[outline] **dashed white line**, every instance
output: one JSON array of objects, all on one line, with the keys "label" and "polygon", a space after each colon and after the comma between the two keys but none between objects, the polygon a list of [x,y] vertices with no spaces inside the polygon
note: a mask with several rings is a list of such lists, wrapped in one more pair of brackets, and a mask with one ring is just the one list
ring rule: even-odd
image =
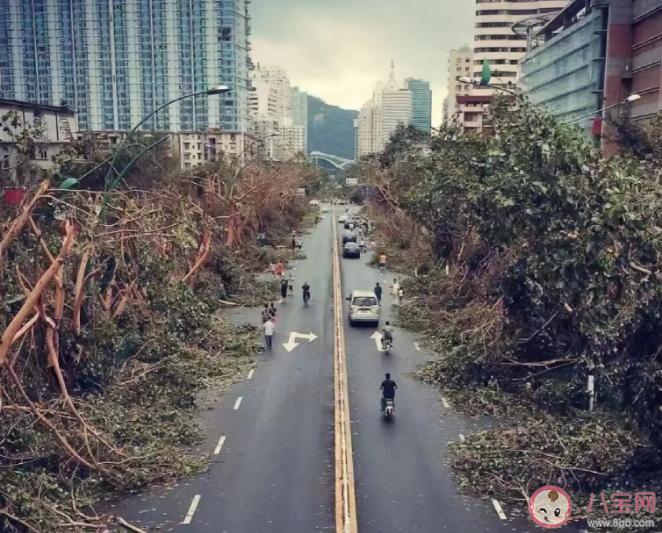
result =
[{"label": "dashed white line", "polygon": [[218,455],[222,449],[223,446],[227,436],[223,435],[220,438],[218,443],[213,453],[214,455]]},{"label": "dashed white line", "polygon": [[238,397],[234,405],[234,410],[238,410],[242,402],[243,398],[244,397],[240,397],[242,396]]},{"label": "dashed white line", "polygon": [[449,409],[450,407],[449,403],[448,402],[445,397],[442,397],[441,399],[443,404],[445,408]]},{"label": "dashed white line", "polygon": [[507,519],[506,515],[501,507],[499,502],[495,499],[493,499],[492,502],[495,509],[500,519],[505,520]]},{"label": "dashed white line", "polygon": [[196,510],[201,497],[201,495],[195,495],[192,502],[190,507],[182,523],[183,525],[187,525],[191,523],[194,514]]},{"label": "dashed white line", "polygon": [[418,342],[415,342],[414,345],[416,349],[416,350],[420,351],[421,350]]},{"label": "dashed white line", "polygon": [[463,442],[465,441],[465,436],[463,434],[459,434],[460,441]]},{"label": "dashed white line", "polygon": [[247,377],[248,380],[251,380],[253,377],[254,373],[254,369],[251,369],[248,374]]}]

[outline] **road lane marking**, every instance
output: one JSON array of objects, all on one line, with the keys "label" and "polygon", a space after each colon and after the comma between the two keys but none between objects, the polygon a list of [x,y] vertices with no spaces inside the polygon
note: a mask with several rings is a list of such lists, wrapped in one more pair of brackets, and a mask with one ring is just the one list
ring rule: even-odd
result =
[{"label": "road lane marking", "polygon": [[421,349],[418,342],[415,342],[414,345],[417,351],[420,351]]},{"label": "road lane marking", "polygon": [[459,434],[460,441],[463,442],[465,441],[465,436],[463,434]]},{"label": "road lane marking", "polygon": [[445,408],[450,409],[450,406],[448,402],[445,397],[442,396],[441,399],[443,404]]},{"label": "road lane marking", "polygon": [[223,446],[227,436],[223,435],[220,438],[218,443],[213,453],[214,455],[218,455],[222,449]]},{"label": "road lane marking", "polygon": [[283,344],[283,345],[288,352],[290,352],[296,348],[300,343],[295,342],[297,338],[301,338],[309,341],[309,343],[318,338],[314,333],[303,334],[296,332],[291,332],[289,338],[288,342]]},{"label": "road lane marking", "polygon": [[190,507],[182,523],[183,525],[187,525],[191,523],[194,514],[197,508],[199,502],[201,498],[201,495],[195,495],[192,502]]},{"label": "road lane marking", "polygon": [[335,479],[335,513],[336,533],[357,533],[358,527],[357,522],[352,440],[345,345],[343,314],[343,302],[338,247],[337,226],[333,215],[332,235],[333,241],[333,259],[332,263],[334,295],[333,299],[334,309],[334,405]]},{"label": "road lane marking", "polygon": [[240,397],[238,397],[236,401],[233,409],[236,410],[238,410],[242,402],[243,398],[241,395]]},{"label": "road lane marking", "polygon": [[250,380],[253,378],[254,373],[254,369],[251,369],[248,374],[247,379]]},{"label": "road lane marking", "polygon": [[508,519],[507,518],[499,503],[496,499],[493,499],[492,502],[495,509],[500,519],[504,520]]},{"label": "road lane marking", "polygon": [[382,341],[382,334],[377,331],[370,337],[375,340],[376,347],[378,352],[384,352]]}]

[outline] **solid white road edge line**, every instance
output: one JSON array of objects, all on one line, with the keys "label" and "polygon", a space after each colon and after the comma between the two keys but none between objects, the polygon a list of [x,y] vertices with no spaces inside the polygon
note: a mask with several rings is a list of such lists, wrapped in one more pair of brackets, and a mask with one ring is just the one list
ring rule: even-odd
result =
[{"label": "solid white road edge line", "polygon": [[190,507],[184,520],[182,523],[183,525],[187,525],[191,523],[194,514],[197,508],[199,502],[201,498],[201,495],[195,495],[192,502]]},{"label": "solid white road edge line", "polygon": [[506,515],[501,507],[499,502],[495,499],[493,499],[492,502],[495,509],[500,519],[505,520],[507,519]]},{"label": "solid white road edge line", "polygon": [[242,402],[243,398],[244,397],[240,397],[242,396],[238,397],[236,401],[233,409],[236,410],[238,410]]},{"label": "solid white road edge line", "polygon": [[254,369],[251,369],[248,374],[247,379],[250,380],[253,378],[254,373]]},{"label": "solid white road edge line", "polygon": [[463,434],[459,434],[460,441],[463,442],[465,441],[465,436]]},{"label": "solid white road edge line", "polygon": [[223,435],[220,438],[218,443],[213,453],[214,455],[218,455],[220,452],[223,446],[227,436]]},{"label": "solid white road edge line", "polygon": [[445,408],[449,409],[450,407],[449,403],[448,402],[445,397],[442,397],[441,399],[443,404]]}]

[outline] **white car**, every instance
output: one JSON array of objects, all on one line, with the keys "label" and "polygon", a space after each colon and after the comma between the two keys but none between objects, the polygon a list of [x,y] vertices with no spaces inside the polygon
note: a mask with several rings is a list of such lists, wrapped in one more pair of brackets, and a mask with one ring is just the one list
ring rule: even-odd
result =
[{"label": "white car", "polygon": [[349,314],[349,323],[352,327],[357,323],[362,322],[373,323],[376,327],[379,325],[380,313],[380,307],[375,293],[371,290],[367,291],[363,290],[354,290],[347,299],[350,303]]},{"label": "white car", "polygon": [[338,223],[344,223],[348,220],[348,216],[346,215],[342,215],[338,217]]}]

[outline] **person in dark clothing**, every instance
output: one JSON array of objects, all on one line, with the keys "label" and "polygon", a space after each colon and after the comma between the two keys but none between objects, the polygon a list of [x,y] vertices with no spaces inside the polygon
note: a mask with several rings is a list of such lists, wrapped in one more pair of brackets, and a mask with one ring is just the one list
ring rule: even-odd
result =
[{"label": "person in dark clothing", "polygon": [[381,302],[383,290],[379,283],[378,281],[374,289],[374,292],[377,298],[378,304],[381,305]]},{"label": "person in dark clothing", "polygon": [[283,278],[281,281],[281,295],[284,300],[287,296],[288,289],[289,287],[289,283],[287,279]]},{"label": "person in dark clothing", "polygon": [[277,310],[274,303],[272,302],[268,310],[268,313],[270,317],[271,318],[275,321],[277,314]]},{"label": "person in dark clothing", "polygon": [[302,287],[303,295],[303,299],[304,303],[308,303],[307,302],[310,298],[310,287],[306,281]]},{"label": "person in dark clothing", "polygon": [[390,373],[386,373],[385,378],[380,387],[380,390],[382,390],[381,409],[384,412],[386,405],[386,400],[389,399],[394,401],[395,396],[395,392],[397,388],[397,384],[392,380],[390,379],[391,377]]},{"label": "person in dark clothing", "polygon": [[263,309],[261,314],[262,318],[262,323],[264,324],[271,316],[269,306],[268,304],[264,304],[264,309]]}]

